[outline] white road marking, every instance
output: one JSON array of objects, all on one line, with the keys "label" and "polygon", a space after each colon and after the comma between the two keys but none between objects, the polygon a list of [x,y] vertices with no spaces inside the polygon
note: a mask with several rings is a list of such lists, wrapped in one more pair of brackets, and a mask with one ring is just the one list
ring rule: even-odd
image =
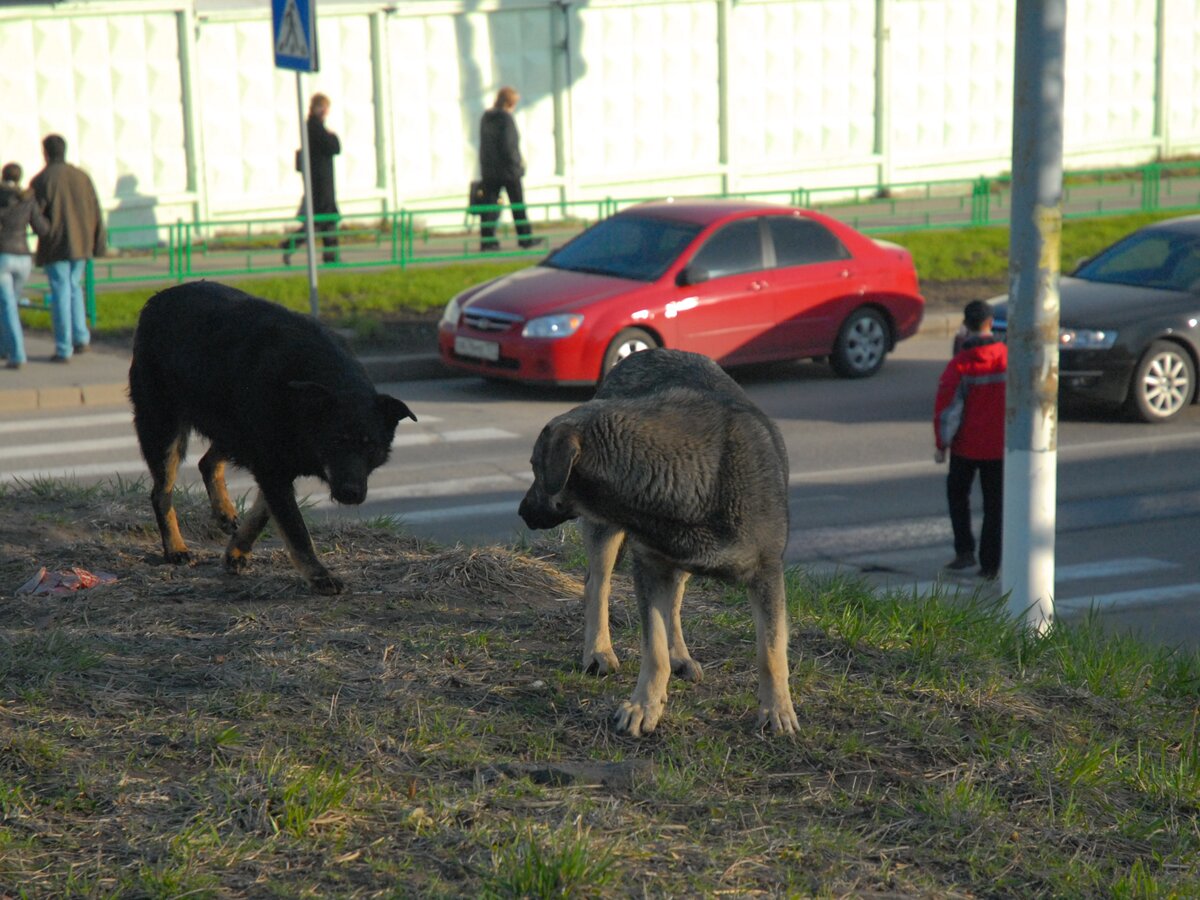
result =
[{"label": "white road marking", "polygon": [[100,427],[118,424],[132,424],[132,412],[126,411],[118,413],[57,417],[40,419],[30,419],[0,423],[0,434],[12,434],[24,432],[63,429],[81,429],[91,427]]},{"label": "white road marking", "polygon": [[131,434],[122,437],[30,445],[0,448],[0,459],[34,458],[52,455],[79,454],[87,454],[127,449],[139,452],[136,438]]},{"label": "white road marking", "polygon": [[1068,612],[1083,611],[1093,607],[1100,609],[1115,609],[1151,605],[1200,595],[1200,583],[1193,582],[1117,592],[1072,598],[1060,598],[1055,600],[1056,611]]}]

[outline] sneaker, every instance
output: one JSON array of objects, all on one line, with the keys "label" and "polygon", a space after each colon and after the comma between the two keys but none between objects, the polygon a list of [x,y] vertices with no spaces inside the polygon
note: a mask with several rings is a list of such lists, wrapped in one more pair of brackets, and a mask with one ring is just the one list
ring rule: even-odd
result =
[{"label": "sneaker", "polygon": [[977,564],[976,557],[973,553],[966,554],[958,554],[955,559],[945,564],[944,569],[953,571],[957,571],[972,568]]},{"label": "sneaker", "polygon": [[73,350],[75,354],[80,354],[88,352],[90,349],[90,344],[73,344]]},{"label": "sneaker", "polygon": [[282,257],[282,259],[284,266],[290,267],[291,263],[291,253],[285,252]]},{"label": "sneaker", "polygon": [[5,368],[11,370],[18,370],[22,367],[22,363],[14,360],[9,359],[5,364]]},{"label": "sneaker", "polygon": [[56,354],[49,358],[49,362],[54,363],[65,364],[70,362],[70,358],[68,357]]},{"label": "sneaker", "polygon": [[519,246],[524,249],[529,249],[544,246],[547,242],[545,237],[538,237],[536,238],[524,239],[519,242]]},{"label": "sneaker", "polygon": [[980,578],[987,581],[995,581],[998,577],[998,569],[987,569],[981,568],[978,573]]}]

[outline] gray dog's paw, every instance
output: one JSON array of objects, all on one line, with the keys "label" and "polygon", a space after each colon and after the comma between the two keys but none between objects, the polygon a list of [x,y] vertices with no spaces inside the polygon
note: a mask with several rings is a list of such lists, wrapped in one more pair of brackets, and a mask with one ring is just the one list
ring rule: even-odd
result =
[{"label": "gray dog's paw", "polygon": [[597,650],[584,653],[583,662],[583,669],[585,673],[590,675],[605,676],[615,673],[619,668],[619,660],[612,650],[603,651]]},{"label": "gray dog's paw", "polygon": [[758,715],[758,727],[761,729],[769,727],[772,733],[793,736],[799,733],[800,727],[798,718],[792,705],[788,703],[777,708],[760,707]]},{"label": "gray dog's paw", "polygon": [[613,722],[618,733],[626,734],[632,737],[639,737],[649,734],[654,731],[664,711],[665,703],[652,701],[642,702],[636,702],[632,700],[622,702],[613,715]]},{"label": "gray dog's paw", "polygon": [[703,670],[699,663],[689,656],[684,658],[671,658],[671,666],[673,674],[683,680],[695,683],[700,683],[703,679]]}]

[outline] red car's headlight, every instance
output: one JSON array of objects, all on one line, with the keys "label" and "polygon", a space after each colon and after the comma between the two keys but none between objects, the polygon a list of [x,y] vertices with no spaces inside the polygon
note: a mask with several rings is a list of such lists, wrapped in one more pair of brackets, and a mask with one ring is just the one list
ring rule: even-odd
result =
[{"label": "red car's headlight", "polygon": [[526,323],[522,331],[522,337],[531,338],[563,338],[574,334],[582,325],[584,318],[582,314],[575,313],[571,314],[561,314],[535,318]]}]

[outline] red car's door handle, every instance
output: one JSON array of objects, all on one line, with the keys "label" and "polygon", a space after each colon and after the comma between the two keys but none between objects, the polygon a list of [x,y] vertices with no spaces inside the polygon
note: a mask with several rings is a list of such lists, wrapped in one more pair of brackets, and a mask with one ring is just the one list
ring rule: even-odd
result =
[{"label": "red car's door handle", "polygon": [[749,286],[752,290],[759,291],[769,286],[769,283],[765,281],[760,281],[756,280],[751,282]]}]

